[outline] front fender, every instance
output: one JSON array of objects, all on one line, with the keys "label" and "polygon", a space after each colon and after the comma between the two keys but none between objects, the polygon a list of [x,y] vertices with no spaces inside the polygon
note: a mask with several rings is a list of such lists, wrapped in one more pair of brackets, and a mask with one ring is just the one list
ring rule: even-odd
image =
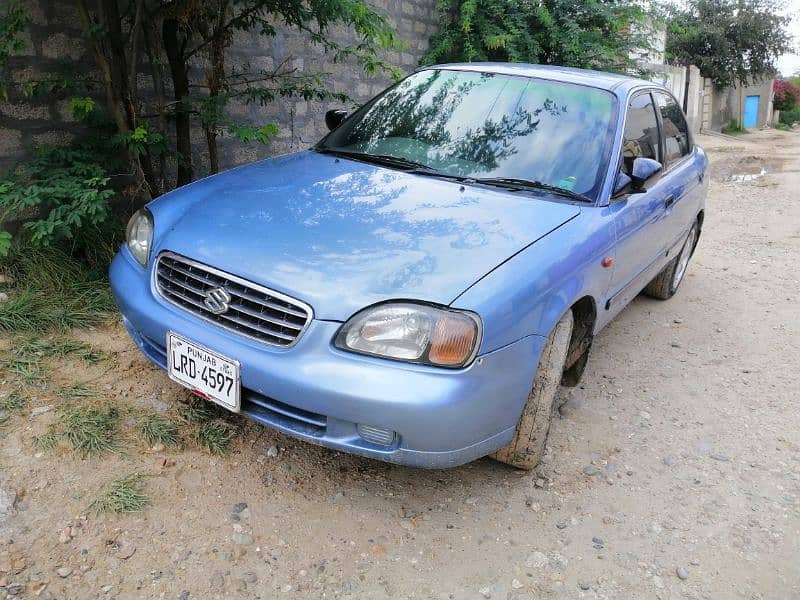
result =
[{"label": "front fender", "polygon": [[614,257],[614,232],[612,218],[607,209],[602,207],[592,207],[582,210],[581,215],[527,248],[486,275],[454,300],[451,306],[476,311],[483,318],[484,332],[479,354],[483,354],[504,346],[528,335],[547,336],[566,310],[582,297],[590,296],[600,311],[610,283],[612,270],[602,266],[603,257]]}]

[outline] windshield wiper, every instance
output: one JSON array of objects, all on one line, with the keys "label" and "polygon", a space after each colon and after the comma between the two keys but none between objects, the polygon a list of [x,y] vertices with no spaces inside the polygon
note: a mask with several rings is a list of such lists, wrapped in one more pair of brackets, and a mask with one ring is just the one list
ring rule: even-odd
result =
[{"label": "windshield wiper", "polygon": [[371,163],[395,167],[404,169],[413,174],[441,177],[457,181],[463,181],[472,180],[472,178],[447,173],[420,162],[392,155],[378,154],[374,154],[331,148],[322,148],[316,148],[317,151]]},{"label": "windshield wiper", "polygon": [[410,169],[435,170],[423,163],[404,158],[391,155],[366,153],[341,149],[320,147],[316,151],[358,160]]},{"label": "windshield wiper", "polygon": [[537,190],[545,191],[572,199],[587,203],[594,203],[592,199],[582,194],[563,188],[557,186],[534,180],[529,180],[521,178],[503,177],[489,177],[487,178],[475,178],[471,180],[476,183],[508,188],[508,189]]}]

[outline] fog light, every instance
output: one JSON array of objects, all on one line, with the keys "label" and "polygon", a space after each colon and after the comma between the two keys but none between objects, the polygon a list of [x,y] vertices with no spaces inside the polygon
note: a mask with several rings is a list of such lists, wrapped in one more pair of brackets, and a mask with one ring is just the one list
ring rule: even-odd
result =
[{"label": "fog light", "polygon": [[390,446],[394,441],[397,434],[393,431],[379,428],[362,424],[357,424],[357,430],[360,436],[366,441],[377,445]]}]

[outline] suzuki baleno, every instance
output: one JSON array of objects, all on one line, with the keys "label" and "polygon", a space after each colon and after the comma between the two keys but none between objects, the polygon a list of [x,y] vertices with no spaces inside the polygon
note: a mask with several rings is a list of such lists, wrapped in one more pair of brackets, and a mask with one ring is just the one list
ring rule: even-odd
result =
[{"label": "suzuki baleno", "polygon": [[468,64],[426,67],[394,85],[351,114],[330,110],[325,117],[331,132],[313,148],[237,168],[183,187],[150,203],[130,219],[126,242],[111,265],[111,283],[128,331],[139,348],[172,379],[210,401],[293,436],[337,450],[419,467],[450,467],[488,455],[519,468],[532,468],[541,457],[560,385],[575,385],[583,372],[594,336],[640,291],[664,300],[673,295],[683,280],[703,224],[707,158],[693,141],[680,106],[668,91],[649,82],[606,73],[516,64]]}]

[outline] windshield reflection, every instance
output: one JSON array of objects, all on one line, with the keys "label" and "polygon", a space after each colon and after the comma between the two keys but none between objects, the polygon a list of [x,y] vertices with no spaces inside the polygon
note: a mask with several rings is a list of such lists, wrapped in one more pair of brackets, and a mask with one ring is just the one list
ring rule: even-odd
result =
[{"label": "windshield reflection", "polygon": [[398,157],[427,165],[436,170],[453,176],[518,178],[539,181],[595,198],[600,185],[611,139],[610,134],[614,104],[611,94],[594,88],[524,77],[450,70],[427,70],[413,74],[362,108],[321,142],[320,148]]}]

